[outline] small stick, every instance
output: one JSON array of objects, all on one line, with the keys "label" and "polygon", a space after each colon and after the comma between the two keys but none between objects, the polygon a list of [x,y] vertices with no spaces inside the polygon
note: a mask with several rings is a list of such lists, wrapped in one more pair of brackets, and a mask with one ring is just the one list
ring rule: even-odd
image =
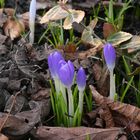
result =
[{"label": "small stick", "polygon": [[11,112],[16,100],[16,97],[27,87],[24,86],[21,90],[16,93],[14,97],[13,95],[13,101],[11,105],[10,109],[5,118],[1,126],[0,127],[0,131],[1,133],[2,129],[7,121],[9,117]]}]

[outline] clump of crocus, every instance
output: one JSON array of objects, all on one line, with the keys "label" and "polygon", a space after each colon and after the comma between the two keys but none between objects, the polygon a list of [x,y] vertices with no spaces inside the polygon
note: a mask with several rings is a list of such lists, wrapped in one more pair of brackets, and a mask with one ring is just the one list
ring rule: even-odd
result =
[{"label": "clump of crocus", "polygon": [[34,42],[34,36],[35,28],[35,24],[36,10],[36,0],[31,0],[29,12],[29,25],[30,31],[29,40],[32,45]]},{"label": "clump of crocus", "polygon": [[[84,70],[82,67],[78,70],[77,76],[76,80],[79,92],[79,98],[78,105],[79,106],[75,107],[74,102],[74,98],[72,88],[72,86],[74,82],[74,76],[75,72],[73,63],[69,60],[68,62],[65,61],[60,52],[56,51],[55,51],[48,56],[48,63],[51,74],[52,77],[54,81],[55,87],[54,97],[51,98],[52,102],[53,110],[57,118],[57,123],[58,125],[71,126],[75,126],[75,124],[78,124],[74,121],[74,117],[75,115],[77,120],[77,116],[81,116],[83,109],[83,99],[84,91],[86,83],[86,78]],[[77,114],[76,110],[80,110],[79,111]],[[81,121],[82,120],[78,121],[81,122]],[[76,116],[75,114],[76,111]],[[76,108],[78,109],[75,109]]]},{"label": "clump of crocus", "polygon": [[113,74],[113,71],[115,67],[116,53],[114,47],[113,48],[112,44],[108,43],[104,45],[104,49],[103,49],[105,61],[106,61],[106,64],[110,73],[110,94],[109,95],[110,99],[113,99],[114,101],[115,92],[116,94],[115,85],[115,78]]}]

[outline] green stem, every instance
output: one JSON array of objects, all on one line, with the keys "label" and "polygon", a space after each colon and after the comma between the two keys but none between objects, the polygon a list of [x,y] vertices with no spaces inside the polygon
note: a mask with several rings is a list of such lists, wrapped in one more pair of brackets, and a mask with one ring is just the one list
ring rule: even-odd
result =
[{"label": "green stem", "polygon": [[69,126],[73,126],[72,125],[73,118],[72,118],[74,115],[74,110],[73,97],[72,93],[71,88],[66,89],[68,90],[68,95],[69,109]]},{"label": "green stem", "polygon": [[83,108],[83,99],[84,95],[83,91],[79,91],[79,105],[78,103],[80,113],[82,114]]},{"label": "green stem", "polygon": [[66,106],[67,106],[67,104],[66,91],[65,87],[60,81],[60,90],[63,96]]},{"label": "green stem", "polygon": [[34,42],[34,37],[35,27],[35,23],[33,21],[32,24],[31,22],[29,26],[30,28],[29,40],[32,45]]},{"label": "green stem", "polygon": [[63,28],[63,24],[62,20],[60,20],[61,28],[60,27],[61,37],[60,41],[61,39],[61,45],[64,45],[64,35]]},{"label": "green stem", "polygon": [[60,82],[58,78],[54,78],[54,81],[56,93],[59,93],[60,91]]},{"label": "green stem", "polygon": [[110,94],[109,95],[110,99],[114,100],[115,92],[116,94],[115,85],[115,77],[113,75],[113,70],[109,70],[110,72]]}]

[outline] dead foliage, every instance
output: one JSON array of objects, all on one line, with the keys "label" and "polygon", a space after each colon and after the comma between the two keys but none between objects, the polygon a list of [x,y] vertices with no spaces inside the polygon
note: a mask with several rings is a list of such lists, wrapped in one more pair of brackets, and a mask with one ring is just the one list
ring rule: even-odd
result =
[{"label": "dead foliage", "polygon": [[[123,128],[130,132],[133,132],[140,129],[140,110],[139,108],[129,104],[122,103],[118,101],[113,101],[106,97],[104,97],[96,91],[94,87],[92,86],[89,87],[91,88],[93,97],[97,105],[98,104],[104,110],[105,107],[105,112],[104,111],[102,112],[106,115],[102,115],[105,117],[102,117],[104,120],[107,125],[108,123],[108,126],[112,125],[114,126],[125,127]],[[107,110],[108,113],[106,113]]]},{"label": "dead foliage", "polygon": [[[69,128],[57,127],[48,127],[43,126],[38,128],[35,134],[36,134],[36,138],[39,140],[45,140],[49,139],[54,140],[83,140],[87,139],[96,140],[113,140],[117,138],[120,140],[126,140],[125,132],[123,135],[120,131],[120,128],[101,129],[92,128],[82,127]],[[121,134],[121,136],[120,137],[118,136]]]}]

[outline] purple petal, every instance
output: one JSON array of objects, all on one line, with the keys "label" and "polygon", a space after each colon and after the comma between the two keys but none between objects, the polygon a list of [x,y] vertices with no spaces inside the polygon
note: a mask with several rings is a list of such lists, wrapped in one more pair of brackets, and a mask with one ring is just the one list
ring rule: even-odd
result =
[{"label": "purple petal", "polygon": [[55,72],[54,71],[52,59],[52,55],[51,53],[48,57],[48,63],[51,74],[54,79],[55,73],[54,75]]},{"label": "purple petal", "polygon": [[67,61],[69,62],[61,66],[61,68],[59,70],[59,78],[64,85],[69,88],[73,85],[72,84],[74,76],[74,67],[72,62],[71,61]]},{"label": "purple petal", "polygon": [[57,73],[58,73],[60,68],[67,63],[66,62],[65,60],[60,60],[58,64]]},{"label": "purple petal", "polygon": [[82,91],[85,89],[86,83],[86,75],[84,70],[81,66],[77,73],[76,82],[77,80],[78,89]]},{"label": "purple petal", "polygon": [[104,55],[104,56],[107,66],[109,70],[113,70],[115,66],[116,54],[115,50],[113,46],[111,44],[107,43],[108,44],[104,45],[104,51],[103,49]]},{"label": "purple petal", "polygon": [[74,74],[74,66],[72,62],[70,61],[68,61],[68,65],[70,70],[70,81],[73,82]]},{"label": "purple petal", "polygon": [[48,63],[51,74],[53,78],[58,76],[58,71],[60,67],[59,66],[59,61],[64,60],[64,59],[61,54],[62,53],[56,51],[52,53],[48,56]]}]

